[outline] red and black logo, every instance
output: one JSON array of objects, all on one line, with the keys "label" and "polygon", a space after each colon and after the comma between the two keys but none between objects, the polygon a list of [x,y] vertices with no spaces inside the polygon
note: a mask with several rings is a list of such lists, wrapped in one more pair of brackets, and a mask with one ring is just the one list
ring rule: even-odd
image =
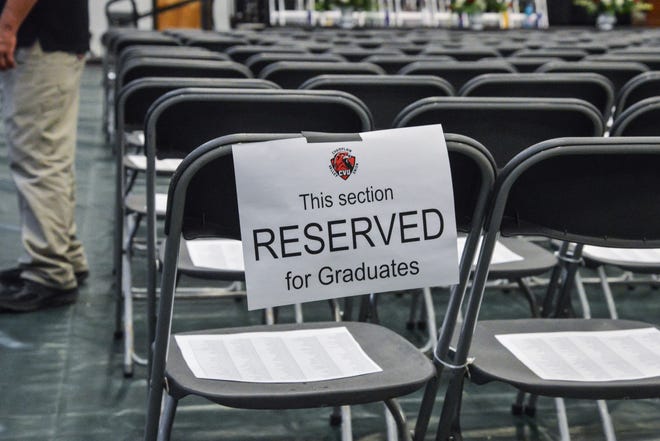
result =
[{"label": "red and black logo", "polygon": [[350,149],[340,148],[332,152],[334,156],[330,159],[330,169],[334,176],[338,176],[344,180],[346,180],[353,174],[357,172],[357,162],[355,156],[352,155]]}]

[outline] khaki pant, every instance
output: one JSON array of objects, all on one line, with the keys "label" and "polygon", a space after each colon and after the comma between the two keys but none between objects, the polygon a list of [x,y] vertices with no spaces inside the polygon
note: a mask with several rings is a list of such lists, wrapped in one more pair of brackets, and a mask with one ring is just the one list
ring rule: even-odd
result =
[{"label": "khaki pant", "polygon": [[76,237],[75,214],[75,184],[74,165],[80,80],[84,61],[75,55],[62,52],[45,53],[37,42],[31,47],[18,49],[15,55],[17,66],[13,69],[0,73],[3,99],[3,115],[7,139],[11,175],[17,188],[21,227],[22,243],[26,254],[18,259],[24,270],[20,277],[46,285],[66,290],[76,286],[75,272],[87,271],[88,267],[81,243]]}]

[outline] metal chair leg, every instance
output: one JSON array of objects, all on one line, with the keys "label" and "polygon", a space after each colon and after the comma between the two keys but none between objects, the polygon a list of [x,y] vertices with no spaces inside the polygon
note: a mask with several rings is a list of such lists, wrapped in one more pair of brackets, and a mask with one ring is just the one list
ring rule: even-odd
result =
[{"label": "metal chair leg", "polygon": [[161,415],[160,422],[158,430],[158,436],[157,441],[170,441],[171,432],[178,403],[178,401],[169,395],[166,395],[163,410]]},{"label": "metal chair leg", "polygon": [[398,402],[393,399],[384,401],[386,406],[389,411],[388,414],[393,419],[396,424],[398,432],[398,438],[404,441],[412,441],[411,433],[408,429],[406,420],[405,415],[403,411]]}]

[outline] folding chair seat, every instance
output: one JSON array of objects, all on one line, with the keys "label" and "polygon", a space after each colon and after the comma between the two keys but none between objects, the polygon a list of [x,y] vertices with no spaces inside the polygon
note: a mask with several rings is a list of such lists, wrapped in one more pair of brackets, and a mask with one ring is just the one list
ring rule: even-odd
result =
[{"label": "folding chair seat", "polygon": [[[493,156],[499,168],[505,167],[509,161],[528,146],[549,139],[562,136],[601,136],[603,132],[603,120],[597,109],[590,104],[579,99],[561,98],[440,97],[423,99],[410,105],[397,116],[394,127],[403,127],[441,123],[446,131],[471,137],[486,146]],[[525,238],[503,238],[500,245],[512,251],[517,250],[520,261],[494,264],[492,270],[497,277],[515,280],[528,300],[533,315],[538,315],[542,312],[533,293],[525,282],[525,278],[544,274],[557,265],[557,259],[552,253],[535,244],[525,242]]]},{"label": "folding chair seat", "polygon": [[479,75],[489,73],[516,73],[515,68],[510,64],[502,60],[487,61],[483,60],[477,61],[453,62],[420,61],[414,62],[403,67],[398,73],[402,75],[434,75],[444,79],[451,83],[455,90],[459,90],[469,80]]},{"label": "folding chair seat", "polygon": [[340,90],[356,96],[368,106],[373,116],[375,129],[384,129],[391,128],[394,118],[408,105],[420,99],[433,96],[452,96],[454,92],[453,87],[446,81],[433,76],[415,76],[393,75],[382,76],[364,75],[321,75],[310,79],[301,85],[299,89],[328,90]]},{"label": "folding chair seat", "polygon": [[294,53],[303,54],[308,53],[304,47],[292,44],[280,44],[272,46],[266,45],[238,45],[227,48],[224,52],[233,60],[244,65],[246,60],[252,56],[261,53]]},{"label": "folding chair seat", "polygon": [[660,136],[660,127],[658,123],[660,115],[660,95],[655,97],[643,99],[629,107],[616,117],[610,131],[610,136]]},{"label": "folding chair seat", "polygon": [[592,55],[585,57],[584,61],[608,61],[612,62],[616,61],[621,62],[636,63],[640,63],[646,66],[652,71],[660,70],[660,54],[611,54],[607,53],[602,55]]},{"label": "folding chair seat", "polygon": [[635,76],[622,87],[618,96],[615,111],[615,118],[632,105],[644,99],[653,97],[660,96],[660,72],[647,72]]},{"label": "folding chair seat", "polygon": [[[303,128],[310,131],[340,132],[355,132],[371,130],[372,118],[366,106],[359,100],[351,95],[336,91],[317,91],[188,88],[174,90],[162,96],[151,106],[145,121],[145,148],[147,163],[145,200],[146,204],[147,317],[148,341],[152,343],[155,315],[156,264],[157,260],[156,241],[156,186],[155,159],[182,158],[199,145],[213,138],[237,132],[252,133],[260,132],[277,133],[294,132]],[[131,299],[130,281],[125,277],[122,299],[126,302]],[[125,372],[132,373],[132,354],[125,354]],[[124,318],[124,330],[129,334],[132,330],[132,318]],[[130,265],[129,256],[124,256],[125,265]],[[124,311],[131,311],[131,304],[124,306]],[[124,275],[130,272],[123,270]]]},{"label": "folding chair seat", "polygon": [[[400,440],[413,440],[406,427],[405,416],[394,399],[412,392],[427,384],[434,385],[434,369],[429,360],[408,342],[391,331],[377,325],[355,322],[341,322],[366,353],[382,368],[382,372],[334,380],[300,383],[254,383],[199,379],[192,374],[183,358],[175,337],[171,334],[174,286],[180,238],[205,237],[221,237],[240,240],[233,160],[233,146],[224,139],[216,139],[193,151],[184,161],[171,182],[165,231],[168,237],[159,307],[157,336],[150,385],[145,440],[169,439],[178,402],[188,395],[198,396],[221,405],[245,409],[297,409],[319,407],[353,405],[384,401],[396,420]],[[477,233],[481,230],[481,218],[494,177],[494,164],[483,147],[468,138],[446,135],[457,213],[457,224]],[[294,330],[317,330],[337,326],[336,322],[319,322],[291,325],[257,326],[196,331],[187,334],[231,334],[246,332],[270,332]],[[427,425],[417,423],[414,439],[423,439]],[[166,404],[161,413],[161,401],[164,394]],[[168,387],[163,395],[163,384]],[[209,193],[208,188],[218,189]]]},{"label": "folding chair seat", "polygon": [[573,73],[586,72],[597,73],[606,77],[612,82],[616,96],[624,85],[632,78],[641,73],[648,71],[648,67],[640,63],[615,61],[592,61],[568,62],[557,61],[553,61],[538,67],[537,72],[542,73],[546,73],[575,72]]},{"label": "folding chair seat", "polygon": [[308,79],[319,75],[328,74],[351,74],[374,75],[385,75],[385,71],[381,68],[374,64],[362,62],[353,63],[349,62],[293,62],[281,61],[269,65],[259,73],[259,77],[273,82],[285,89],[295,89],[299,87]]},{"label": "folding chair seat", "polygon": [[590,73],[531,73],[521,74],[486,74],[474,78],[464,85],[459,92],[460,96],[503,97],[538,97],[561,98],[576,98],[590,103],[600,111],[604,123],[608,121],[612,109],[614,98],[613,86],[609,80],[600,74]]},{"label": "folding chair seat", "polygon": [[263,69],[270,64],[280,61],[296,61],[311,62],[315,61],[328,62],[346,62],[345,58],[338,54],[326,53],[316,54],[318,53],[258,53],[251,56],[245,61],[245,65],[252,71],[255,76],[258,76]]},{"label": "folding chair seat", "polygon": [[[594,352],[581,352],[577,343],[565,343],[560,349],[538,340],[529,341],[517,356],[503,345],[509,334],[525,334],[521,338],[537,338],[539,333],[547,333],[557,339],[563,332],[621,331],[644,328],[657,328],[654,324],[625,320],[589,319],[551,319],[478,321],[479,308],[483,299],[489,261],[498,235],[536,234],[559,240],[598,246],[625,248],[660,248],[660,230],[656,221],[660,213],[660,199],[656,196],[660,178],[657,170],[660,165],[660,138],[629,137],[625,138],[571,138],[550,140],[527,149],[508,164],[499,176],[472,288],[466,302],[465,319],[455,343],[455,350],[451,362],[450,376],[436,439],[447,440],[450,436],[459,437],[459,406],[464,375],[468,372],[472,382],[478,385],[494,381],[506,383],[526,392],[543,396],[599,400],[654,398],[660,397],[660,376],[642,377],[638,368],[644,365],[647,352],[657,354],[660,342],[650,335],[641,349],[639,339],[632,350],[634,338],[629,335],[619,336],[615,342],[604,337],[604,341],[589,340]],[[570,375],[541,376],[537,367],[532,369],[521,358],[533,357],[533,348],[540,348],[549,356],[546,367],[554,367],[554,361],[579,359],[585,364]],[[622,364],[617,367],[624,379],[613,380],[604,375],[596,379],[593,369],[594,357],[610,353],[607,347],[621,351]],[[614,367],[604,360],[598,365],[606,368]]]},{"label": "folding chair seat", "polygon": [[586,51],[578,49],[566,48],[568,49],[552,49],[541,48],[537,49],[522,49],[513,53],[512,56],[520,58],[526,57],[539,58],[559,58],[566,61],[579,61],[590,55]]},{"label": "folding chair seat", "polygon": [[493,57],[498,58],[500,53],[494,49],[486,47],[465,47],[452,49],[440,47],[428,46],[420,54],[427,55],[432,55],[449,56],[458,61],[477,61],[485,58],[489,58]]},{"label": "folding chair seat", "polygon": [[381,67],[388,74],[393,75],[398,73],[404,66],[417,61],[451,61],[454,59],[450,56],[430,55],[382,55],[377,54],[366,57],[363,61],[375,64]]}]

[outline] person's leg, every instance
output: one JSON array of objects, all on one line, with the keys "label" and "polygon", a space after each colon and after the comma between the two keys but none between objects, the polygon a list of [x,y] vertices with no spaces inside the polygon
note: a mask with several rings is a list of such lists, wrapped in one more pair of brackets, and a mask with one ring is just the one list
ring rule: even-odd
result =
[{"label": "person's leg", "polygon": [[11,174],[17,188],[21,218],[22,239],[25,255],[19,259],[23,269],[21,278],[55,289],[68,290],[76,287],[75,272],[87,271],[87,263],[80,243],[75,236],[75,184],[74,167],[78,105],[80,79],[84,62],[74,55],[61,52],[44,53],[37,42],[32,48],[19,50],[16,55],[18,65],[15,69],[3,73],[3,111],[7,136]]}]

